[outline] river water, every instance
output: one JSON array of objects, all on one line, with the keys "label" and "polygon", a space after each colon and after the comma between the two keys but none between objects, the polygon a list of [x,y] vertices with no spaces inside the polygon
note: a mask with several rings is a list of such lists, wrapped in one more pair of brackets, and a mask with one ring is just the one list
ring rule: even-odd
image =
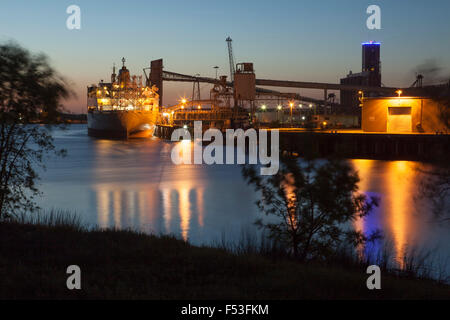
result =
[{"label": "river water", "polygon": [[[47,170],[41,174],[41,186],[44,196],[38,203],[45,209],[62,209],[77,213],[84,223],[104,227],[130,228],[152,233],[170,233],[196,244],[208,244],[225,239],[230,242],[239,239],[243,233],[256,232],[254,221],[261,216],[255,204],[256,198],[255,191],[243,181],[240,167],[236,165],[173,165],[170,156],[173,143],[154,138],[142,140],[119,141],[94,139],[87,136],[86,125],[70,125],[67,130],[56,130],[54,134],[56,147],[67,149],[68,155],[64,158],[51,158],[47,164]],[[367,194],[377,196],[381,199],[380,205],[368,218],[355,222],[354,227],[367,233],[379,228],[390,241],[397,257],[401,256],[411,247],[433,252],[450,275],[450,266],[445,266],[445,261],[450,255],[450,226],[433,221],[425,202],[416,199],[417,191],[421,178],[417,170],[419,163],[402,161],[350,160],[359,172],[361,180],[360,189]]]}]

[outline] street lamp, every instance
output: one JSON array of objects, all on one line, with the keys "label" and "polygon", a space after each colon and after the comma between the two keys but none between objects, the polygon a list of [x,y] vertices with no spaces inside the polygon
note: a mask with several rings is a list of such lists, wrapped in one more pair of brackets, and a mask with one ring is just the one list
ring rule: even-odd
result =
[{"label": "street lamp", "polygon": [[364,96],[364,92],[362,91],[358,91],[358,99],[360,102],[359,106],[361,107],[363,106]]},{"label": "street lamp", "polygon": [[289,105],[290,107],[290,116],[291,128],[293,124],[293,111],[294,103],[292,102],[291,101]]},{"label": "street lamp", "polygon": [[309,107],[312,113],[314,114],[313,110],[312,112],[313,104],[309,104]]}]

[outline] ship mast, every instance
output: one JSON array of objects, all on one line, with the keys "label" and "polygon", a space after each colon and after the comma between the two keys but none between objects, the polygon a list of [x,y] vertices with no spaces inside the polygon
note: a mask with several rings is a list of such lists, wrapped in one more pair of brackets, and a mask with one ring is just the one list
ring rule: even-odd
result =
[{"label": "ship mast", "polygon": [[111,76],[111,84],[114,84],[116,81],[116,76],[115,63],[113,63],[113,72]]}]

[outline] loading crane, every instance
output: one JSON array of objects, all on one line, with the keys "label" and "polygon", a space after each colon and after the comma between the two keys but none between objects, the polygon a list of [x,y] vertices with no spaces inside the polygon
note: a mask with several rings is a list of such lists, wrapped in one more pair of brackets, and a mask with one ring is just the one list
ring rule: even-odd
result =
[{"label": "loading crane", "polygon": [[231,37],[227,37],[226,42],[227,42],[229,59],[230,69],[230,77],[232,83],[234,81],[235,67],[234,57],[232,47],[232,41]]}]

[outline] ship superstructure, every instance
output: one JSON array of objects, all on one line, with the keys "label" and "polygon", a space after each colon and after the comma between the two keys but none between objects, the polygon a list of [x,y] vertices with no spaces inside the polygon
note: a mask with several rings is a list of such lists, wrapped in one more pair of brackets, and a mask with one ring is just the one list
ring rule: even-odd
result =
[{"label": "ship superstructure", "polygon": [[159,102],[158,87],[143,85],[142,80],[142,76],[131,76],[129,71],[125,65],[125,60],[123,57],[122,62],[122,67],[117,75],[114,67],[111,76],[111,82],[107,83],[102,81],[96,85],[89,86],[87,92],[88,124],[88,133],[92,136],[112,138],[145,137],[151,135],[159,112]]}]

